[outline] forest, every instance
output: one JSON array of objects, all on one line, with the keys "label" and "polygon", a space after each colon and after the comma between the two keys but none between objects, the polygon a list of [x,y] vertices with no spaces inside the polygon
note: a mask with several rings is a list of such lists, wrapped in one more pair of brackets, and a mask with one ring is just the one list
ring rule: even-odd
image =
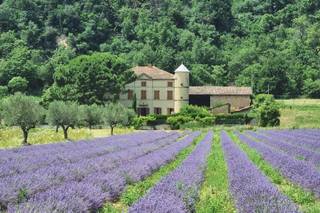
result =
[{"label": "forest", "polygon": [[[42,98],[44,105],[53,100],[76,101],[82,104],[102,103],[110,99],[115,99],[125,84],[135,78],[128,69],[133,66],[151,64],[171,72],[182,62],[191,70],[191,85],[228,85],[251,86],[255,93],[270,93],[279,98],[307,97],[320,98],[320,1],[314,0],[171,0],[21,0],[0,0],[0,97],[20,91]],[[115,95],[106,97],[106,93]]]}]

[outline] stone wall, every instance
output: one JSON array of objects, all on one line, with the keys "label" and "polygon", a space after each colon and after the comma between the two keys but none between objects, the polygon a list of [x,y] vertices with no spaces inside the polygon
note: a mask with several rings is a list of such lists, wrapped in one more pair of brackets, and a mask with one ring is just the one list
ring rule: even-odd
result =
[{"label": "stone wall", "polygon": [[211,108],[215,106],[223,104],[228,103],[231,105],[231,111],[238,110],[245,107],[249,106],[251,102],[250,96],[248,95],[225,95],[217,96],[219,95],[215,95],[210,97],[210,106]]}]

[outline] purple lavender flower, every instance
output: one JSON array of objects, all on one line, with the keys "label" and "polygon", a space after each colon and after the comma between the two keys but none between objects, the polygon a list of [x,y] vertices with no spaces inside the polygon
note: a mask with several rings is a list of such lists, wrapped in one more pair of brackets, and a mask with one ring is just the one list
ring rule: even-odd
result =
[{"label": "purple lavender flower", "polygon": [[320,151],[320,142],[319,144],[320,136],[315,132],[310,132],[310,134],[307,130],[304,134],[300,133],[296,133],[296,130],[262,130],[261,133],[286,141],[288,143],[310,149],[314,151]]},{"label": "purple lavender flower", "polygon": [[155,186],[149,191],[150,192],[129,209],[129,213],[147,213],[151,212],[155,213],[172,212],[176,213],[190,211],[194,212],[194,208],[199,188],[203,179],[203,174],[205,167],[208,154],[210,150],[212,139],[212,132],[209,132],[203,140],[199,143],[195,149],[182,164],[182,165],[165,177]]},{"label": "purple lavender flower", "polygon": [[308,162],[312,165],[318,167],[320,164],[320,154],[319,152],[315,152],[293,144],[288,143],[278,137],[275,137],[271,135],[270,136],[259,134],[255,132],[251,131],[249,131],[245,132],[249,135],[274,148],[279,149],[283,151],[292,156],[294,156],[298,159],[300,159],[304,160]]},{"label": "purple lavender flower", "polygon": [[267,162],[268,162],[274,167],[280,171],[280,173],[291,181],[312,192],[319,198],[320,196],[320,173],[314,167],[307,163],[296,159],[288,155],[283,152],[280,152],[276,149],[270,147],[262,143],[257,142],[246,136],[242,134],[237,133],[239,139],[251,147],[259,152]]},{"label": "purple lavender flower", "polygon": [[[95,159],[88,160],[84,159],[74,164],[68,165],[61,170],[57,169],[52,171],[43,170],[40,174],[44,174],[43,180],[37,176],[31,176],[38,181],[23,181],[20,176],[18,181],[11,177],[7,180],[11,184],[9,190],[7,185],[2,185],[6,196],[0,196],[0,201],[3,200],[6,204],[9,211],[16,212],[14,211],[27,212],[33,211],[40,212],[78,212],[94,210],[102,206],[106,200],[113,200],[118,197],[128,183],[138,181],[149,175],[154,171],[171,160],[184,148],[190,145],[195,137],[200,134],[196,131],[178,142],[176,142],[177,136],[170,136],[129,149],[107,154],[104,156],[99,156]],[[21,186],[25,186],[27,193],[26,199],[22,201],[17,200],[17,193]],[[14,183],[19,185],[18,189]]]},{"label": "purple lavender flower", "polygon": [[298,208],[287,197],[280,193],[276,187],[270,182],[248,158],[232,141],[228,135],[224,132],[222,132],[221,137],[222,145],[227,163],[228,167],[229,185],[232,195],[236,201],[236,205],[239,212],[249,213],[260,212],[276,212],[289,213],[298,212]]}]

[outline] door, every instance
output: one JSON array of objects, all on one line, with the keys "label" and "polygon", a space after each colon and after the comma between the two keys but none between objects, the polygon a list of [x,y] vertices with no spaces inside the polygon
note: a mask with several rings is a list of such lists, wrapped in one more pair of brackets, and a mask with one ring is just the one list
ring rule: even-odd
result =
[{"label": "door", "polygon": [[149,108],[143,107],[142,108],[138,108],[138,114],[141,116],[145,116],[149,114]]}]

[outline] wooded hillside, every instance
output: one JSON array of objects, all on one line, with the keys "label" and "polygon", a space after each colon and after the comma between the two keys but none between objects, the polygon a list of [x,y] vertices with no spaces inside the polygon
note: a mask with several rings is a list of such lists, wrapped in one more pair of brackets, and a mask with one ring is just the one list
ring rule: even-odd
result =
[{"label": "wooded hillside", "polygon": [[[70,79],[69,67],[72,66],[72,73],[76,72],[76,68],[81,61],[91,59],[81,56],[99,52],[111,52],[107,59],[116,64],[121,60],[121,67],[129,67],[135,65],[153,64],[165,70],[172,71],[182,62],[191,69],[191,85],[211,84],[216,85],[241,85],[252,86],[255,92],[260,93],[268,90],[278,97],[295,97],[303,95],[320,98],[320,2],[316,0],[182,0],[87,0],[80,1],[72,0],[0,0],[0,93],[12,92],[26,88],[29,94],[44,95],[48,99],[55,97],[59,99],[59,95],[49,95],[58,85],[62,88],[66,84],[65,92],[72,91],[76,93],[80,88],[71,88],[73,84]],[[112,65],[105,70],[113,75],[120,68]],[[113,78],[109,76],[102,78],[107,81]],[[119,82],[122,86],[124,79],[119,77]],[[89,77],[78,76],[83,79],[91,78],[89,73]],[[125,77],[129,75],[126,72],[121,74]],[[97,55],[93,58],[99,62]]]}]

